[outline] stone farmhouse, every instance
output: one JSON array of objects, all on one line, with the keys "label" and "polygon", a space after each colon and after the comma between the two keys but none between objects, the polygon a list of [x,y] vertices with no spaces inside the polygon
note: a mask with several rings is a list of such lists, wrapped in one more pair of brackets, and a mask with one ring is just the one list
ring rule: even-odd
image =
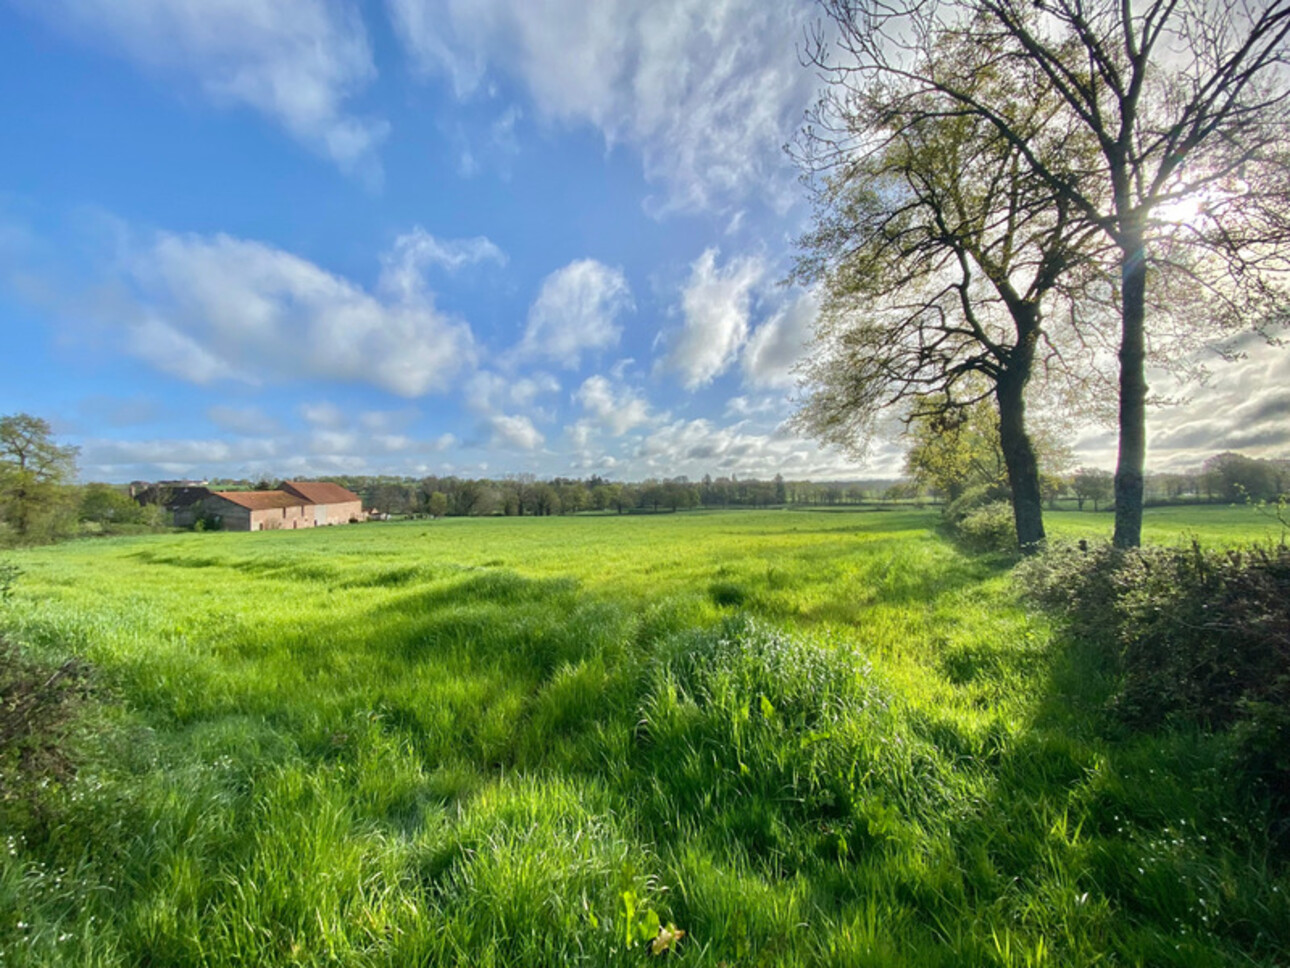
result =
[{"label": "stone farmhouse", "polygon": [[340,485],[324,482],[285,481],[279,491],[210,491],[200,494],[187,493],[173,509],[176,526],[190,526],[200,519],[217,524],[224,530],[241,531],[286,530],[352,523],[365,520],[360,497]]}]

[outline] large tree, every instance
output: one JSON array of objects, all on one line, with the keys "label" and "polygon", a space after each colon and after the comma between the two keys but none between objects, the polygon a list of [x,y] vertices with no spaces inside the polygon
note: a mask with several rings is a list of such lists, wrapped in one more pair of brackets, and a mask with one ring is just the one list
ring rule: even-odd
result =
[{"label": "large tree", "polygon": [[[806,394],[797,426],[854,452],[863,452],[881,412],[903,406],[911,420],[954,426],[981,400],[993,398],[1019,543],[1026,551],[1044,540],[1039,468],[1026,419],[1026,392],[1040,361],[1062,363],[1047,322],[1051,308],[1070,305],[1065,289],[1096,265],[1090,254],[1090,230],[1032,169],[1016,144],[983,119],[967,113],[937,111],[935,100],[909,96],[909,85],[877,77],[858,85],[846,71],[835,73],[799,144],[799,160],[817,177],[815,227],[804,239],[797,276],[824,293],[814,349],[800,370]],[[1025,102],[1024,128],[1029,148],[1055,166],[1076,161],[1092,149],[1078,128],[1064,122],[1059,100],[1031,94],[1041,79],[989,72],[991,50],[946,43],[938,55],[958,64],[975,59],[974,86],[980,98],[1012,98]],[[827,70],[830,63],[822,53],[816,60]]]},{"label": "large tree", "polygon": [[[1283,323],[1287,312],[1286,280],[1290,270],[1290,79],[1287,75],[1290,0],[949,0],[820,0],[835,33],[815,48],[833,84],[860,91],[877,83],[897,93],[916,116],[967,115],[991,125],[1047,187],[1055,205],[1067,205],[1108,241],[1117,278],[1110,294],[1119,316],[1119,451],[1115,484],[1115,544],[1132,547],[1140,542],[1146,444],[1148,288],[1153,269],[1164,278],[1185,276],[1190,294],[1211,297],[1207,322],[1269,327]],[[1041,80],[1032,96],[1059,99],[1061,128],[1074,124],[1090,137],[1096,152],[1072,162],[1047,156],[1033,139],[1031,101],[1005,86],[981,86],[982,75]],[[942,56],[947,46],[987,55],[958,59]]]},{"label": "large tree", "polygon": [[50,425],[43,419],[21,413],[0,417],[0,518],[12,531],[17,540],[25,542],[41,537],[56,524],[61,516],[70,509],[68,486],[75,474],[76,447],[58,446],[53,440]]}]

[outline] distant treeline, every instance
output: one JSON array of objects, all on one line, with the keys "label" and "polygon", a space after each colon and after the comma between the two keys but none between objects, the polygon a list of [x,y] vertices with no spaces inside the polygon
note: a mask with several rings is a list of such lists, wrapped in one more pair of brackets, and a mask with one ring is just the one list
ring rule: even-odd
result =
[{"label": "distant treeline", "polygon": [[1198,471],[1149,474],[1147,478],[1147,501],[1158,503],[1185,503],[1192,501],[1210,503],[1241,503],[1247,501],[1271,501],[1290,490],[1290,460],[1253,458],[1234,452],[1223,452],[1207,459]]},{"label": "distant treeline", "polygon": [[[581,479],[559,477],[542,480],[526,473],[497,479],[448,476],[410,477],[337,476],[328,478],[360,494],[367,509],[394,516],[541,516],[596,511],[619,513],[676,511],[697,508],[836,507],[883,503],[936,502],[945,498],[937,489],[911,480],[876,480],[820,482],[786,480],[781,474],[769,479],[706,476],[698,482],[682,477],[634,482],[615,482],[597,476]],[[1235,503],[1275,499],[1290,488],[1290,461],[1253,458],[1229,452],[1212,456],[1194,471],[1149,474],[1145,485],[1148,504]],[[1099,511],[1110,506],[1113,479],[1110,471],[1082,467],[1071,474],[1045,477],[1045,495],[1052,507],[1062,498]],[[212,480],[211,487],[271,487],[272,481]]]},{"label": "distant treeline", "polygon": [[[629,483],[609,481],[596,475],[585,480],[559,477],[546,480],[523,474],[497,479],[475,479],[452,476],[416,478],[341,476],[327,478],[361,494],[365,508],[384,514],[439,516],[523,515],[540,516],[595,511],[615,513],[666,512],[699,508],[753,508],[792,505],[811,506],[853,506],[880,501],[907,500],[917,497],[917,488],[907,483],[889,481],[833,482],[786,481],[780,474],[771,480],[705,477],[699,482],[684,477]],[[212,487],[246,485],[244,481],[212,482]]]}]

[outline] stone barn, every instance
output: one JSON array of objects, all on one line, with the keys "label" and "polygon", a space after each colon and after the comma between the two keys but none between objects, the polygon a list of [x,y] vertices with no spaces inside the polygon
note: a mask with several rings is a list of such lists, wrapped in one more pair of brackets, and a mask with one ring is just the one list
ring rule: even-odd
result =
[{"label": "stone barn", "polygon": [[223,530],[243,531],[290,530],[356,522],[364,519],[359,496],[338,485],[324,482],[284,482],[282,489],[269,491],[208,491],[199,499],[175,511],[175,525],[190,526],[200,519],[215,523]]},{"label": "stone barn", "polygon": [[358,495],[337,484],[328,482],[307,482],[285,481],[282,485],[283,491],[301,498],[314,507],[315,526],[350,523],[364,520],[361,500]]}]

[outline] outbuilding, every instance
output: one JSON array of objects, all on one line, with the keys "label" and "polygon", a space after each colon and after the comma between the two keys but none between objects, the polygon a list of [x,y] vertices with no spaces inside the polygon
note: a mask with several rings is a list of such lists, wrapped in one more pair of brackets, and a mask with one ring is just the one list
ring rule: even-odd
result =
[{"label": "outbuilding", "polygon": [[190,526],[200,520],[225,530],[241,531],[290,530],[364,521],[360,496],[339,485],[326,482],[285,482],[280,490],[256,491],[207,491],[201,498],[175,510],[175,525]]},{"label": "outbuilding", "polygon": [[315,526],[354,523],[364,519],[361,498],[342,486],[331,482],[315,482],[283,481],[282,491],[300,498],[313,507]]}]

